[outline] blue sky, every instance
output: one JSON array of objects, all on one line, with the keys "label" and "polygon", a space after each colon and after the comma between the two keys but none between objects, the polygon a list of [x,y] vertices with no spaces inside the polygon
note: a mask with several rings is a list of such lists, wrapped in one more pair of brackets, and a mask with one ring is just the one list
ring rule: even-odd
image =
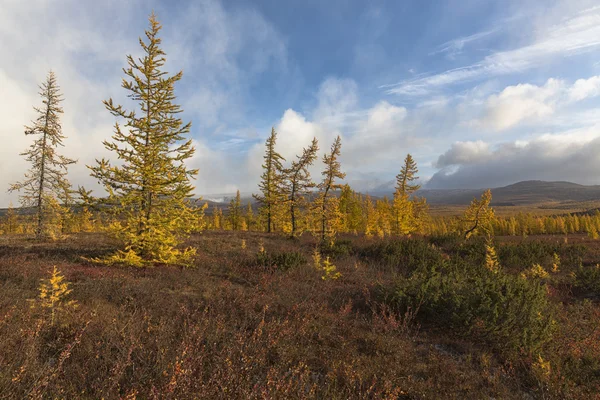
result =
[{"label": "blue sky", "polygon": [[[63,153],[81,161],[70,171],[73,184],[96,187],[84,166],[107,154],[100,143],[111,135],[114,119],[100,103],[109,96],[131,107],[120,84],[126,54],[140,55],[137,40],[147,25],[147,16],[153,9],[164,26],[162,36],[170,71],[184,69],[184,78],[176,89],[187,120],[191,120],[197,153],[190,166],[200,168],[196,192],[203,194],[256,191],[264,142],[273,125],[278,130],[280,150],[289,161],[316,135],[323,153],[338,134],[342,136],[342,159],[348,182],[358,190],[371,191],[390,186],[407,152],[415,155],[424,185],[431,188],[495,187],[526,179],[567,180],[588,184],[600,184],[600,109],[600,5],[597,1],[573,0],[350,1],[346,0],[314,1],[237,0],[159,1],[0,0],[0,103],[0,135],[3,139],[0,186],[19,179],[27,166],[18,154],[30,144],[21,127],[35,117],[31,107],[39,103],[36,87],[50,68],[56,72],[65,97],[64,132],[69,138]],[[16,196],[1,194],[0,202],[17,201]],[[318,180],[320,165],[315,165],[313,175]]]}]

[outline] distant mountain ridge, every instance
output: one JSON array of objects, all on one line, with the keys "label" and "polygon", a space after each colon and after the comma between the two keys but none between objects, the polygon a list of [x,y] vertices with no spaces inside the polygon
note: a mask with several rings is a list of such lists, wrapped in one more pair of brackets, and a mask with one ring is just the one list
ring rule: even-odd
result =
[{"label": "distant mountain ridge", "polygon": [[[547,181],[532,180],[519,182],[504,187],[492,188],[492,205],[517,206],[553,202],[580,202],[600,200],[600,185],[583,185],[570,182],[560,181],[551,182]],[[422,189],[417,192],[417,196],[425,197],[431,205],[462,205],[467,204],[475,197],[479,197],[485,189]]]},{"label": "distant mountain ridge", "polygon": [[[492,188],[492,205],[499,206],[519,206],[544,203],[559,202],[573,202],[600,201],[600,185],[584,185],[563,181],[552,181],[530,180],[515,183],[504,187]],[[430,205],[467,205],[475,198],[480,196],[487,188],[479,189],[422,189],[416,192],[416,196],[425,197]],[[210,206],[224,207],[236,194],[220,194],[218,195],[204,195],[202,203],[207,201]],[[393,197],[392,189],[386,189],[382,187],[362,193],[370,195],[374,198]],[[249,193],[244,193],[241,200],[244,205],[249,201],[254,204],[254,200]]]},{"label": "distant mountain ridge", "polygon": [[[596,201],[600,202],[600,185],[584,185],[563,181],[547,181],[531,180],[518,182],[504,187],[492,188],[492,206],[523,206],[547,203],[574,203]],[[485,189],[422,189],[416,192],[417,196],[426,198],[428,203],[434,206],[468,205],[473,199],[481,196]],[[236,194],[219,194],[217,195],[202,195],[202,200],[193,202],[198,206],[208,203],[209,207],[208,214],[214,207],[226,209],[230,200],[234,198]],[[379,190],[366,192],[362,194],[369,194],[374,199],[386,197],[390,198],[394,195],[390,189],[386,190],[380,188]],[[250,193],[244,193],[241,197],[243,208],[250,202],[256,211],[258,205]],[[34,212],[30,209],[15,210],[21,214],[26,214]],[[0,216],[6,214],[6,209],[0,209]]]}]

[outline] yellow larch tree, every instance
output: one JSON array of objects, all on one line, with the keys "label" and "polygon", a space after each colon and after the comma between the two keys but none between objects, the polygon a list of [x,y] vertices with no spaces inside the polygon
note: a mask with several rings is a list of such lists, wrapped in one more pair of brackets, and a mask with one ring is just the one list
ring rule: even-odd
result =
[{"label": "yellow larch tree", "polygon": [[237,190],[235,198],[231,199],[228,207],[227,214],[227,218],[230,224],[232,230],[241,230],[242,221],[241,198],[239,190]]},{"label": "yellow larch tree", "polygon": [[492,224],[495,218],[494,210],[490,206],[492,195],[490,188],[482,194],[481,199],[473,199],[469,206],[465,211],[462,221],[464,225],[464,235],[465,239],[478,234],[492,235],[493,231],[493,227]]},{"label": "yellow larch tree", "polygon": [[261,181],[259,184],[260,194],[252,194],[259,204],[259,213],[265,219],[266,231],[269,233],[273,231],[277,221],[278,212],[277,207],[283,203],[284,197],[282,190],[284,176],[284,169],[282,164],[285,160],[275,149],[277,138],[277,133],[273,127],[270,135],[267,139],[265,144],[266,148],[264,157],[263,172],[261,176]]},{"label": "yellow larch tree", "polygon": [[319,191],[319,195],[317,199],[320,217],[320,221],[321,241],[325,243],[326,239],[332,242],[335,236],[335,232],[339,224],[340,216],[337,198],[332,192],[343,187],[336,180],[345,178],[346,174],[341,171],[341,165],[339,159],[341,152],[341,139],[338,135],[331,147],[330,153],[323,156],[323,161],[325,168],[322,172],[323,180],[318,184]]},{"label": "yellow larch tree", "polygon": [[308,169],[316,159],[318,148],[318,142],[315,137],[309,147],[305,148],[300,156],[297,156],[297,160],[293,161],[290,167],[284,170],[285,179],[282,186],[288,213],[290,228],[289,235],[294,237],[298,234],[298,222],[300,212],[306,201],[305,196],[311,188],[315,186],[311,179],[310,174]]},{"label": "yellow larch tree", "polygon": [[414,211],[414,204],[409,197],[421,187],[413,182],[418,179],[418,169],[416,163],[410,154],[407,154],[400,172],[396,178],[396,184],[393,203],[393,222],[392,226],[394,234],[400,234],[405,235],[410,233],[415,230]]},{"label": "yellow larch tree", "polygon": [[123,248],[108,258],[99,261],[110,263],[122,263],[139,266],[162,264],[188,265],[196,251],[191,248],[182,249],[178,248],[184,238],[194,227],[197,209],[191,207],[189,201],[194,187],[190,181],[197,175],[197,170],[188,169],[185,162],[193,156],[194,150],[191,139],[187,137],[192,124],[183,122],[178,116],[183,110],[175,102],[174,86],[182,77],[182,71],[170,76],[163,69],[166,60],[159,36],[161,26],[153,13],[149,18],[149,28],[145,33],[146,39],[139,39],[144,55],[138,59],[127,55],[128,66],[124,71],[126,76],[121,85],[128,93],[128,97],[137,103],[138,109],[130,111],[119,105],[114,104],[112,99],[105,101],[105,105],[112,115],[125,121],[124,125],[116,124],[112,141],[105,141],[104,146],[118,158],[119,162],[113,163],[106,159],[98,160],[95,166],[91,166],[91,175],[99,181],[108,193],[106,201],[118,215],[108,230],[123,243]]},{"label": "yellow larch tree", "polygon": [[25,135],[33,135],[37,137],[28,150],[21,154],[31,165],[23,181],[10,185],[9,192],[16,191],[22,192],[20,199],[23,207],[31,207],[35,209],[36,218],[35,233],[37,239],[54,238],[61,229],[56,223],[57,219],[55,214],[61,211],[61,206],[57,200],[69,201],[73,192],[67,177],[67,167],[77,161],[58,154],[57,148],[63,145],[64,136],[60,119],[63,110],[60,104],[63,100],[55,74],[51,71],[48,75],[46,80],[40,87],[40,95],[42,99],[43,106],[34,108],[38,116],[30,125],[25,127]]}]

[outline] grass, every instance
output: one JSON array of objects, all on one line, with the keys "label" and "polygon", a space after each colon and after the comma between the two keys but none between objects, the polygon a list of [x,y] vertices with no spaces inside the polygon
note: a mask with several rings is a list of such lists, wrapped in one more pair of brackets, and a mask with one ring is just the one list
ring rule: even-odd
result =
[{"label": "grass", "polygon": [[[513,216],[519,213],[530,214],[538,216],[548,216],[584,212],[600,208],[600,201],[565,201],[559,202],[555,201],[553,202],[545,202],[516,205],[499,205],[492,203],[496,215],[503,217]],[[435,217],[448,216],[461,216],[467,204],[453,205],[431,204],[430,207],[430,214]]]},{"label": "grass", "polygon": [[[517,259],[529,260],[533,253],[543,267],[549,269],[553,253],[559,252],[563,265],[543,284],[554,310],[557,328],[552,339],[539,352],[507,351],[472,332],[431,318],[431,304],[398,305],[385,294],[424,265],[438,266],[460,257],[474,269],[482,253],[477,240],[467,246],[452,240],[413,238],[399,243],[343,235],[338,246],[327,253],[343,277],[325,282],[310,261],[317,242],[307,235],[297,240],[257,233],[209,232],[192,236],[189,244],[199,248],[195,269],[164,267],[145,269],[94,266],[81,259],[114,251],[115,244],[98,234],[77,234],[62,242],[37,244],[19,236],[0,238],[0,398],[161,398],[284,398],[373,398],[408,399],[443,398],[591,398],[600,392],[600,307],[586,292],[576,290],[575,274],[580,265],[591,266],[600,252],[599,244],[583,236],[558,237],[499,238],[497,245],[502,263],[507,263],[506,274],[516,277],[532,265],[519,265]],[[73,289],[70,297],[79,307],[63,312],[53,325],[43,310],[32,307],[41,279],[47,279],[54,264],[61,270]],[[261,244],[268,258],[258,256]]]}]

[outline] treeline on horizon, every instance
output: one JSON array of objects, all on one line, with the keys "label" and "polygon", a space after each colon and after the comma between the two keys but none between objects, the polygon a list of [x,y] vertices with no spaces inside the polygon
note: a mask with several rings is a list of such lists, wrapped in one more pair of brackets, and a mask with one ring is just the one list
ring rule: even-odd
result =
[{"label": "treeline on horizon", "polygon": [[374,199],[355,192],[346,184],[340,184],[345,177],[339,158],[342,150],[341,137],[337,137],[327,152],[323,154],[321,180],[315,183],[308,170],[319,158],[319,144],[316,138],[292,160],[285,160],[277,150],[277,133],[274,128],[266,141],[258,194],[253,195],[259,205],[256,216],[251,204],[242,206],[239,191],[225,212],[216,206],[209,217],[205,216],[207,205],[196,207],[188,201],[194,191],[193,180],[199,171],[186,168],[186,162],[195,152],[190,135],[191,124],[178,117],[182,110],[176,103],[175,84],[182,78],[182,71],[170,76],[162,70],[166,59],[159,36],[161,27],[153,13],[149,19],[150,25],[140,43],[145,56],[138,59],[128,56],[122,86],[137,106],[130,110],[108,98],[103,105],[117,120],[112,138],[102,143],[114,157],[100,160],[89,166],[90,174],[103,188],[107,195],[98,197],[83,187],[73,188],[67,177],[68,167],[77,162],[58,153],[64,139],[60,120],[62,95],[55,75],[51,71],[40,88],[42,106],[34,108],[39,116],[25,130],[25,134],[36,137],[30,147],[22,154],[30,165],[23,180],[9,186],[9,192],[20,192],[21,206],[35,209],[33,216],[18,215],[11,206],[2,223],[3,234],[32,233],[38,240],[55,239],[69,233],[81,231],[105,231],[122,243],[121,250],[107,258],[94,260],[101,263],[122,263],[130,265],[174,264],[189,265],[197,250],[180,246],[190,233],[210,229],[246,230],[283,233],[293,238],[308,232],[318,237],[322,244],[333,244],[338,233],[350,233],[383,238],[387,236],[432,235],[453,233],[467,237],[478,234],[524,235],[585,232],[597,239],[600,228],[600,216],[573,216],[539,217],[525,214],[499,219],[490,207],[491,195],[489,190],[471,203],[462,217],[431,217],[426,199],[414,196],[418,188],[418,167],[411,155],[407,154],[397,177],[393,198]]},{"label": "treeline on horizon", "polygon": [[[60,121],[62,96],[53,72],[41,86],[42,105],[36,109],[38,116],[24,131],[36,139],[23,154],[30,166],[23,179],[8,188],[21,194],[21,205],[35,212],[25,214],[11,207],[0,220],[3,235],[26,234],[26,238],[5,236],[0,261],[4,296],[0,301],[0,391],[14,398],[409,398],[466,397],[495,398],[592,398],[600,389],[600,272],[597,243],[580,237],[568,244],[569,234],[584,232],[596,240],[600,229],[600,213],[551,216],[517,215],[499,218],[491,206],[491,190],[474,199],[460,216],[438,217],[431,215],[426,200],[416,196],[418,167],[410,153],[403,159],[392,198],[370,198],[341,183],[345,177],[340,160],[342,141],[339,135],[322,156],[321,179],[312,178],[308,168],[319,160],[319,144],[315,138],[293,160],[285,160],[277,150],[277,133],[274,128],[266,141],[256,208],[242,202],[239,191],[226,210],[191,201],[197,171],[185,166],[194,153],[189,124],[181,119],[174,90],[183,73],[165,74],[159,23],[153,14],[141,43],[143,58],[129,57],[122,86],[136,106],[131,110],[108,99],[103,104],[117,120],[112,138],[103,143],[111,156],[87,167],[105,192],[100,196],[83,187],[74,189],[68,179],[68,167],[77,161],[58,154],[64,139]],[[103,232],[115,240],[105,241],[106,235],[81,235],[71,242],[31,244],[30,235],[38,242],[59,240],[74,232]],[[509,241],[495,235],[526,235],[559,234],[564,236]],[[209,229],[260,234],[191,234]],[[96,265],[143,267],[172,266],[176,268],[100,268]],[[56,262],[47,276],[42,270]]]}]

